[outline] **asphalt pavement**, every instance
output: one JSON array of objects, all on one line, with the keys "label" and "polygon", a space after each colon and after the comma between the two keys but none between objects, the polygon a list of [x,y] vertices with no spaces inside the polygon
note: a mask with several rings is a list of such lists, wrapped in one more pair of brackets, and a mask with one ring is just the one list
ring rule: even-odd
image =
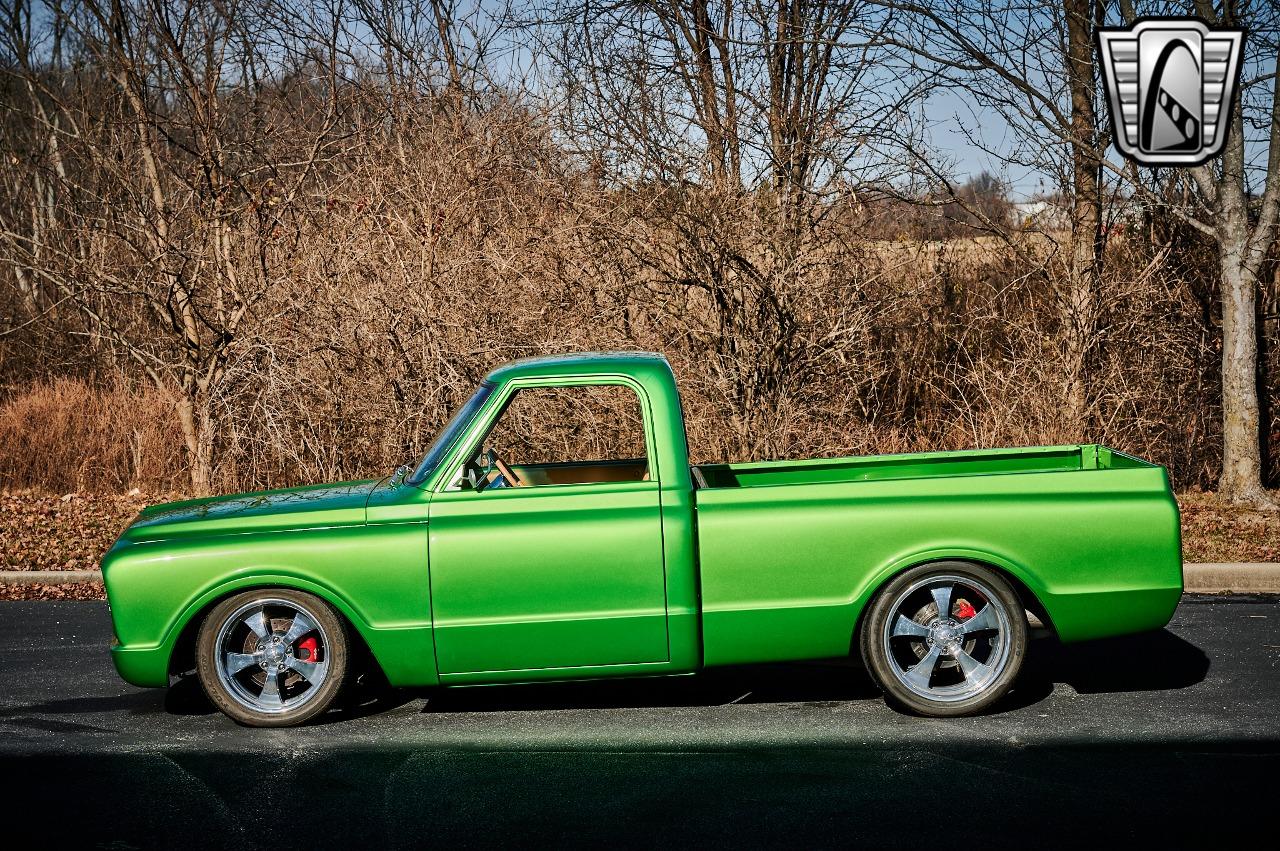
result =
[{"label": "asphalt pavement", "polygon": [[944,721],[907,717],[887,707],[862,670],[840,662],[734,668],[681,678],[360,694],[318,724],[295,730],[243,729],[212,710],[193,679],[166,690],[135,689],[116,678],[106,652],[111,630],[106,605],[94,602],[0,602],[0,842],[7,847],[201,848],[715,846],[1028,848],[1109,845],[1212,848],[1252,840],[1274,848],[1274,811],[1280,796],[1280,602],[1275,598],[1187,598],[1165,631],[1072,646],[1037,640],[1018,688],[997,711],[983,717]]}]

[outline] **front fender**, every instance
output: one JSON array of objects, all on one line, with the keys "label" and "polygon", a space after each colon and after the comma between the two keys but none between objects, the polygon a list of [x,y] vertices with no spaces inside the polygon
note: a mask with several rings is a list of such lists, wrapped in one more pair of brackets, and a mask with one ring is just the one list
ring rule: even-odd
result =
[{"label": "front fender", "polygon": [[391,683],[397,686],[423,686],[439,684],[434,655],[434,647],[430,626],[377,628],[363,619],[354,605],[332,589],[313,581],[285,573],[253,572],[219,584],[206,590],[191,601],[173,621],[162,640],[156,645],[132,645],[118,644],[112,647],[113,662],[122,678],[136,686],[159,687],[168,685],[172,659],[179,639],[187,628],[219,601],[235,593],[255,588],[290,588],[315,595],[338,610],[368,647]]},{"label": "front fender", "polygon": [[398,524],[393,526],[314,530],[117,547],[102,562],[117,640],[112,655],[122,676],[133,684],[155,686],[167,684],[171,656],[185,629],[208,608],[227,595],[250,588],[289,587],[319,596],[340,612],[362,638],[393,685],[429,685],[438,682],[431,629],[430,598],[426,561],[426,525]]}]

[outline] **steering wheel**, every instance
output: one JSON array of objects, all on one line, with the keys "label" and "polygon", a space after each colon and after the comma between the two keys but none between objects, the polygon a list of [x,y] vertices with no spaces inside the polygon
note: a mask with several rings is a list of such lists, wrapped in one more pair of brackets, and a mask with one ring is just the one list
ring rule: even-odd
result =
[{"label": "steering wheel", "polygon": [[522,487],[528,484],[517,475],[503,459],[498,455],[495,449],[491,448],[487,452],[492,467],[497,469],[499,473],[509,486],[516,487]]},{"label": "steering wheel", "polygon": [[527,486],[526,482],[501,458],[493,448],[489,448],[467,462],[464,468],[465,477],[475,491],[479,492],[495,486],[498,480],[489,481],[490,474],[496,470],[503,484],[498,486],[518,487]]}]

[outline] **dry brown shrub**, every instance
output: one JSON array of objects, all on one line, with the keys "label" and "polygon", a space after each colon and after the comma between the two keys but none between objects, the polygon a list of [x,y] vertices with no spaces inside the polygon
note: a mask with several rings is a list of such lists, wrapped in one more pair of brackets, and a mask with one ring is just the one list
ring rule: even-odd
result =
[{"label": "dry brown shrub", "polygon": [[[856,217],[829,216],[792,245],[782,240],[767,196],[696,186],[604,182],[563,150],[531,107],[499,98],[459,117],[427,94],[383,106],[379,89],[344,89],[353,126],[292,202],[298,238],[272,243],[269,283],[227,351],[226,375],[208,401],[215,432],[211,487],[221,492],[378,476],[417,456],[490,368],[517,357],[587,350],[651,350],[668,356],[680,381],[692,460],[706,462],[1098,441],[1168,464],[1178,487],[1213,485],[1221,462],[1213,296],[1193,274],[1204,262],[1164,262],[1159,246],[1186,242],[1158,236],[1110,240],[1089,367],[1087,422],[1063,417],[1062,251],[1057,237],[1023,233],[1018,250],[994,237],[927,239],[899,230],[891,240]],[[182,438],[166,400],[133,384],[40,383],[52,343],[29,341],[46,359],[0,370],[16,389],[0,410],[0,485],[47,489],[186,489]],[[86,355],[81,372],[139,375],[106,354]],[[385,121],[387,107],[398,117],[393,134]]]},{"label": "dry brown shrub", "polygon": [[0,486],[15,488],[34,486],[52,492],[120,492],[137,486],[147,490],[173,491],[189,482],[172,405],[152,389],[117,383],[101,390],[79,379],[56,379],[14,394],[0,405]]}]

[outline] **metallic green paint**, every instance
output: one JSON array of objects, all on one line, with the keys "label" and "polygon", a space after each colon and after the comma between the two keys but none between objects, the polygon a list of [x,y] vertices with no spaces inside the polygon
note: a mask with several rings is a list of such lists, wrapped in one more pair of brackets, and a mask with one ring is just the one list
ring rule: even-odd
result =
[{"label": "metallic green paint", "polygon": [[466,490],[440,493],[431,504],[429,556],[439,670],[447,674],[668,662],[668,653],[660,503],[656,481],[572,485],[550,488],[505,488],[489,493]]},{"label": "metallic green paint", "polygon": [[427,525],[401,523],[381,525],[354,525],[177,539],[161,543],[117,544],[102,562],[118,645],[112,648],[117,667],[126,679],[142,686],[167,684],[171,654],[182,630],[191,619],[228,594],[252,587],[290,587],[316,594],[340,611],[366,642],[391,680],[405,684],[428,685],[435,683],[429,588],[426,576]]},{"label": "metallic green paint", "polygon": [[[997,567],[1019,580],[1045,608],[1061,640],[1072,641],[1157,628],[1168,622],[1182,592],[1178,513],[1162,468],[972,476],[963,475],[810,485],[788,484],[756,488],[717,488],[697,491],[706,665],[840,655],[848,652],[852,625],[877,589],[893,574],[920,563],[951,558],[965,559]],[[960,453],[946,453],[953,464]]]},{"label": "metallic green paint", "polygon": [[[699,468],[709,487],[695,489],[688,464],[682,410],[669,364],[654,354],[614,353],[536,359],[509,364],[488,376],[494,390],[423,481],[410,485],[402,472],[384,479],[181,502],[146,509],[102,560],[119,645],[111,648],[120,675],[138,685],[164,685],[177,642],[215,601],[244,588],[288,586],[319,595],[349,619],[394,685],[466,684],[692,672],[703,666],[846,655],[866,603],[892,575],[922,562],[958,557],[991,565],[1014,577],[1035,597],[1064,642],[1157,628],[1170,618],[1182,590],[1178,512],[1163,469],[1107,448],[1091,445],[706,466]],[[512,395],[523,387],[619,383],[638,393],[645,424],[651,481],[474,490],[457,487],[460,471]]]},{"label": "metallic green paint", "polygon": [[364,509],[370,492],[378,483],[374,481],[355,481],[341,483],[191,500],[152,506],[143,510],[122,536],[122,540],[132,543],[152,542],[186,537],[353,525],[364,524]]}]

